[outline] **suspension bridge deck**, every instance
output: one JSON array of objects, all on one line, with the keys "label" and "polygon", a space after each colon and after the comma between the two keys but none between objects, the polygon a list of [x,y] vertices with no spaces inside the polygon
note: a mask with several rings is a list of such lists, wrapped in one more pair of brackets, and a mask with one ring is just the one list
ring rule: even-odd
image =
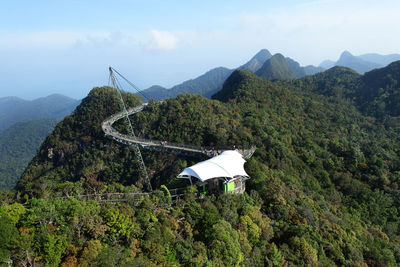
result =
[{"label": "suspension bridge deck", "polygon": [[[211,157],[226,150],[230,150],[233,148],[222,148],[198,147],[194,146],[185,144],[174,143],[158,140],[154,140],[141,138],[129,135],[123,134],[117,131],[113,126],[114,123],[128,115],[132,115],[141,111],[146,107],[148,103],[144,103],[140,105],[132,108],[127,109],[127,112],[123,111],[117,113],[112,115],[104,120],[101,125],[102,129],[105,134],[105,136],[125,145],[137,145],[145,149],[157,151],[161,151],[171,153],[189,155],[195,156],[196,155],[204,155]],[[237,151],[246,159],[250,158],[256,149],[254,145],[253,147],[249,148],[238,148]]]}]

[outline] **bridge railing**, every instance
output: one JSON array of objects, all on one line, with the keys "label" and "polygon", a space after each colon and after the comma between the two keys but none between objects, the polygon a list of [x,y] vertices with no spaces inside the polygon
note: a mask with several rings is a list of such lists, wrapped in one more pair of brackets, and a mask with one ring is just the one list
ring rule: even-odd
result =
[{"label": "bridge railing", "polygon": [[119,133],[118,131],[113,128],[112,129],[112,135],[128,141],[130,140],[142,143],[144,145],[153,145],[158,146],[173,147],[184,150],[185,149],[190,149],[198,151],[212,151],[219,152],[219,153],[226,150],[236,150],[234,149],[243,150],[248,150],[252,148],[244,148],[241,146],[223,146],[225,147],[220,146],[216,147],[212,146],[202,146],[190,145],[181,143],[151,139],[139,137],[136,137],[124,134]]},{"label": "bridge railing", "polygon": [[[150,139],[139,137],[137,137],[119,133],[116,129],[112,127],[113,123],[123,118],[126,114],[124,112],[120,112],[112,115],[103,121],[102,125],[106,135],[108,135],[127,141],[127,142],[138,143],[142,146],[153,146],[169,148],[170,149],[201,153],[209,156],[213,156],[217,155],[226,150],[233,150],[237,149],[243,156],[245,158],[249,158],[255,150],[255,147],[245,148],[241,146],[227,146],[223,147],[203,146],[190,145],[186,144],[161,140]],[[130,115],[138,112],[143,110],[147,105],[147,103],[139,106],[128,109],[128,114]]]},{"label": "bridge railing", "polygon": [[[75,195],[61,196],[56,198],[65,200],[67,199],[74,198],[81,201],[88,201],[107,202],[129,202],[137,207],[141,203],[144,197],[148,196],[150,197],[154,192],[145,193],[143,192],[127,192],[123,193],[115,192],[110,192],[106,193],[99,193],[87,194]],[[184,188],[176,188],[174,189],[168,189],[171,199],[171,203],[175,203],[179,199],[181,199],[184,195]],[[161,205],[165,205],[167,203],[158,203]]]}]

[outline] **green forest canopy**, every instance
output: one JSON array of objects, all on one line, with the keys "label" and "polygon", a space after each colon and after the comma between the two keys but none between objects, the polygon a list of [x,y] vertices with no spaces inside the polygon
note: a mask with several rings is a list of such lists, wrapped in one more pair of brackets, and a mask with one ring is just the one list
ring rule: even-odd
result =
[{"label": "green forest canopy", "polygon": [[[101,120],[119,110],[112,88],[94,88],[73,114],[60,123],[42,145],[38,153],[24,173],[16,188],[18,201],[25,202],[26,206],[15,203],[11,195],[3,192],[0,219],[5,241],[0,247],[0,258],[5,259],[11,257],[18,264],[36,261],[51,266],[68,266],[96,264],[100,266],[135,265],[151,266],[161,264],[208,266],[214,265],[223,266],[241,265],[252,266],[318,265],[325,266],[397,266],[400,262],[399,226],[400,128],[392,109],[380,109],[378,104],[360,103],[360,88],[364,88],[368,75],[381,75],[373,72],[362,76],[340,69],[333,69],[337,79],[329,72],[289,82],[269,82],[245,71],[235,71],[224,84],[224,88],[211,100],[195,95],[180,95],[161,104],[152,101],[143,112],[131,117],[136,133],[140,136],[199,145],[257,145],[257,151],[244,167],[251,177],[245,194],[211,196],[195,201],[195,188],[188,188],[183,199],[172,206],[165,189],[157,191],[150,197],[144,197],[137,207],[132,202],[103,204],[79,199],[78,194],[97,192],[129,192],[142,187],[130,149],[105,138],[100,129]],[[181,169],[199,160],[144,150],[144,157],[154,188],[160,188],[163,184],[170,188],[176,186],[174,178]],[[400,89],[393,83],[382,88],[384,94],[396,94]],[[123,94],[129,106],[139,104],[140,100],[133,95]],[[397,81],[400,76],[392,65],[384,73]],[[54,150],[54,156],[49,158],[48,149]],[[376,103],[389,100],[373,98]],[[76,196],[64,200],[60,196]]]}]

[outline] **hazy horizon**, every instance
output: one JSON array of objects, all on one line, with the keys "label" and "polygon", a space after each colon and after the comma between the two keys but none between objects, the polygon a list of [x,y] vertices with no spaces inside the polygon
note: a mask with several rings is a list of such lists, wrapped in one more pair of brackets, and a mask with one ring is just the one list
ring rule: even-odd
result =
[{"label": "hazy horizon", "polygon": [[142,90],[154,85],[160,85],[169,88],[184,81],[198,76],[215,67],[235,68],[245,63],[261,49],[268,49],[272,54],[279,53],[292,58],[303,65],[318,65],[324,60],[337,60],[343,51],[348,50],[354,55],[370,53],[388,54],[399,53],[398,17],[400,2],[392,0],[374,1],[363,1],[323,0],[311,1],[303,0],[271,2],[261,1],[234,1],[226,2],[204,1],[200,4],[176,1],[113,1],[112,5],[107,1],[52,1],[46,0],[38,2],[5,0],[0,15],[0,57],[4,60],[0,68],[3,80],[0,92],[0,97],[15,96],[29,100],[57,93],[77,99],[85,97],[91,88],[108,84],[108,66],[115,67]]}]

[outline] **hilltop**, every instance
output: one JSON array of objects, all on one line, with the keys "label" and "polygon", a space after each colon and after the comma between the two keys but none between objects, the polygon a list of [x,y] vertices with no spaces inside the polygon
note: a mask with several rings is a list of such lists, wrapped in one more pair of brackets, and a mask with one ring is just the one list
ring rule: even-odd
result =
[{"label": "hilltop", "polygon": [[267,80],[287,80],[294,79],[296,78],[296,74],[294,70],[282,54],[276,54],[266,61],[262,66],[256,73],[258,76]]}]

